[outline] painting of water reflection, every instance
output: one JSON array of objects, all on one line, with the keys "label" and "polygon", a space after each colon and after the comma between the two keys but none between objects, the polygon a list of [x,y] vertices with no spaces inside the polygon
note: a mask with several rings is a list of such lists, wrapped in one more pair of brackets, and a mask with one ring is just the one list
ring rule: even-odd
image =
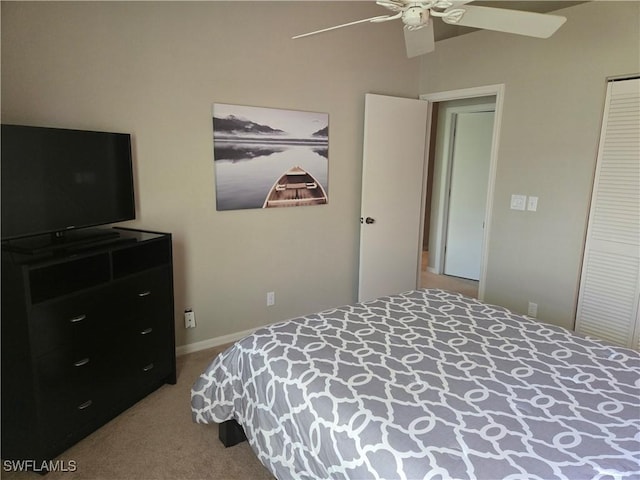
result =
[{"label": "painting of water reflection", "polygon": [[328,114],[215,103],[213,107],[213,125],[216,207],[218,211],[226,210],[319,205],[328,203]]}]

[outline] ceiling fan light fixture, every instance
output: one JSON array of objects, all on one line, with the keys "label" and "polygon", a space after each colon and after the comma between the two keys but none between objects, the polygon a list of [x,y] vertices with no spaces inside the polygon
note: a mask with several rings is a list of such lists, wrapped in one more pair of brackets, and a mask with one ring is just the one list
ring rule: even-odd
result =
[{"label": "ceiling fan light fixture", "polygon": [[410,29],[415,29],[423,27],[429,23],[429,10],[421,6],[415,5],[417,6],[410,6],[403,12],[402,19],[405,26]]}]

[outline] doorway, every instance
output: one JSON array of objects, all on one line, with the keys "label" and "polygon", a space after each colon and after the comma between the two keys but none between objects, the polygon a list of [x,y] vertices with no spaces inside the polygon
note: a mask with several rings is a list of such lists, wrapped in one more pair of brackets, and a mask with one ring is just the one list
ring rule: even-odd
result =
[{"label": "doorway", "polygon": [[495,171],[496,156],[503,85],[491,86],[425,95],[420,99],[429,101],[431,108],[428,150],[429,159],[424,202],[425,208],[422,261],[420,276],[420,286],[424,288],[443,288],[481,299],[484,295],[484,284]]},{"label": "doorway", "polygon": [[495,105],[488,105],[479,109],[474,105],[452,114],[452,139],[444,139],[451,147],[446,159],[448,166],[448,196],[443,209],[445,221],[442,268],[436,267],[445,275],[479,281],[490,157]]}]

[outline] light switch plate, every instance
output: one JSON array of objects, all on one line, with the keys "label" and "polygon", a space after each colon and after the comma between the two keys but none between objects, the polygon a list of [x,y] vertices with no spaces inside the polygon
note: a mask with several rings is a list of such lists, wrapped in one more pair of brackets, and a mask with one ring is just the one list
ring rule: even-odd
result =
[{"label": "light switch plate", "polygon": [[269,292],[267,292],[267,298],[266,296],[267,302],[266,300],[267,306],[271,306],[275,305],[275,292],[271,291]]},{"label": "light switch plate", "polygon": [[537,211],[538,197],[536,196],[530,196],[528,197],[527,210],[530,211]]},{"label": "light switch plate", "polygon": [[513,194],[511,198],[510,208],[514,210],[519,210],[524,211],[526,207],[526,204],[527,198],[525,195]]}]

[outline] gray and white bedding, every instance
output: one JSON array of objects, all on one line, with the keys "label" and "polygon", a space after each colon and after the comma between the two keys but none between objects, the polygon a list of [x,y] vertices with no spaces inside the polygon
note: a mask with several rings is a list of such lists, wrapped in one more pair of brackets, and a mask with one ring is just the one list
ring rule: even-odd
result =
[{"label": "gray and white bedding", "polygon": [[192,387],[192,417],[197,423],[219,423],[233,418],[242,426],[256,455],[277,479],[556,479],[640,479],[640,354],[631,350],[610,346],[473,299],[439,290],[419,290],[330,310],[262,328],[232,346],[213,361]]}]

